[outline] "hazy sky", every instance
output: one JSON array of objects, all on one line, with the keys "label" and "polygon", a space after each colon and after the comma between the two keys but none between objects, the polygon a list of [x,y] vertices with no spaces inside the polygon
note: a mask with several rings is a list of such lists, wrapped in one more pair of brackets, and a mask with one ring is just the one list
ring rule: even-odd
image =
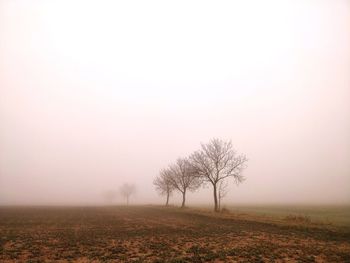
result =
[{"label": "hazy sky", "polygon": [[[103,201],[102,192],[117,188],[124,182],[135,183],[139,192],[132,202],[154,203],[160,201],[152,186],[153,179],[161,169],[180,156],[186,156],[213,137],[231,139],[238,152],[245,153],[249,159],[249,165],[244,174],[247,180],[237,188],[233,183],[225,202],[298,202],[319,203],[350,202],[350,2],[345,0],[237,1],[114,1],[35,0],[30,1],[0,0],[0,204],[51,203],[94,203]],[[212,193],[209,187],[187,197],[188,204],[198,202],[212,202]]]}]

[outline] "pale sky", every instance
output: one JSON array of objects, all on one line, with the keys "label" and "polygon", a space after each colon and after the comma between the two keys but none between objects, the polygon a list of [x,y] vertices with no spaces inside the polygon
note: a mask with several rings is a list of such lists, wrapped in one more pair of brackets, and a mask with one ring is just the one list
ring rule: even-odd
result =
[{"label": "pale sky", "polygon": [[[345,0],[207,1],[163,1],[0,0],[0,204],[98,203],[103,201],[102,192],[117,188],[125,182],[135,183],[138,191],[132,203],[163,203],[154,190],[152,181],[161,169],[181,156],[187,156],[213,137],[231,139],[236,150],[247,155],[249,162],[244,174],[246,181],[238,187],[233,182],[225,203],[350,203],[350,2]],[[212,204],[211,187],[189,195],[187,204],[204,203]],[[175,204],[180,199],[175,195]]]}]

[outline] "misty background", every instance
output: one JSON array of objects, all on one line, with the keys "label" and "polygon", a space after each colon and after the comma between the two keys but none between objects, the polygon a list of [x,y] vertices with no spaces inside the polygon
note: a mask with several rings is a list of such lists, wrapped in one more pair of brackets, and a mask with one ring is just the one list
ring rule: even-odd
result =
[{"label": "misty background", "polygon": [[[236,150],[248,156],[248,167],[243,173],[247,180],[237,187],[231,180],[230,191],[222,203],[350,203],[350,2],[345,0],[249,1],[190,1],[55,1],[51,0],[23,1],[0,0],[0,204],[99,204],[105,202],[103,192],[119,188],[123,183],[135,183],[138,192],[130,203],[163,203],[151,184],[159,171],[177,158],[187,156],[214,137],[231,140]],[[187,196],[188,205],[204,203],[212,204],[212,191],[209,187]],[[180,195],[176,194],[171,203],[180,203]],[[124,202],[119,195],[114,203]]]}]

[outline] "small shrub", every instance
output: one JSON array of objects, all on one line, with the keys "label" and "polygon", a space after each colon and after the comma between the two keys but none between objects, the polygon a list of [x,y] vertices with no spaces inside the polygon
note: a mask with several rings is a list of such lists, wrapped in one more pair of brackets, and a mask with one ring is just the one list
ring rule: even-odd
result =
[{"label": "small shrub", "polygon": [[230,210],[224,207],[224,208],[221,209],[221,213],[226,214],[230,213]]},{"label": "small shrub", "polygon": [[292,222],[303,223],[307,223],[307,224],[311,223],[311,221],[310,217],[303,215],[289,215],[285,217],[284,220]]}]

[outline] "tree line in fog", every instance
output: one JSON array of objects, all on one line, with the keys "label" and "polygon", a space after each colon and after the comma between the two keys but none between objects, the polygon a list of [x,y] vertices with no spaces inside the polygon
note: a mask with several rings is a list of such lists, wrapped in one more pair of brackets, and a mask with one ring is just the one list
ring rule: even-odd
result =
[{"label": "tree line in fog", "polygon": [[247,159],[245,155],[237,153],[233,147],[231,141],[226,141],[215,138],[205,144],[201,144],[200,149],[191,154],[187,157],[178,158],[175,162],[162,169],[157,177],[155,178],[153,183],[158,193],[166,197],[165,205],[168,206],[171,195],[176,191],[182,195],[182,202],[181,207],[184,208],[186,204],[186,195],[189,191],[194,192],[202,186],[208,185],[212,186],[214,203],[214,211],[218,212],[221,208],[221,202],[227,193],[227,188],[230,180],[237,184],[242,183],[245,179],[242,173],[247,165]]},{"label": "tree line in fog", "polygon": [[104,193],[104,198],[105,198],[107,202],[111,203],[115,200],[119,193],[122,197],[123,197],[126,203],[126,205],[129,205],[130,200],[131,196],[135,194],[136,192],[136,186],[133,184],[125,183],[119,187],[119,191],[110,190]]}]

